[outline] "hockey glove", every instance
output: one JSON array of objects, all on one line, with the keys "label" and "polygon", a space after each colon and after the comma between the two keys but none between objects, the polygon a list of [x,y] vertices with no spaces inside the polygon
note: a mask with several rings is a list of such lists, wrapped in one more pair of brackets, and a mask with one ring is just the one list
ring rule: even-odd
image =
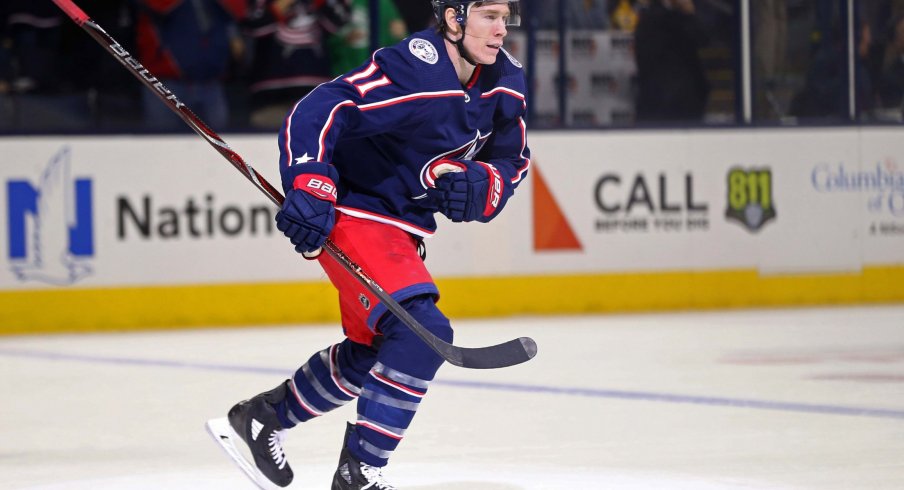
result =
[{"label": "hockey glove", "polygon": [[309,259],[315,258],[322,252],[321,247],[331,232],[335,221],[335,205],[337,198],[337,189],[335,183],[338,178],[338,173],[332,165],[321,163],[307,163],[304,172],[294,177],[293,186],[287,193],[281,209],[276,215],[276,227],[287,236],[297,251]]},{"label": "hockey glove", "polygon": [[428,188],[427,192],[432,201],[436,203],[438,211],[454,222],[489,221],[500,211],[512,190],[506,188],[501,175],[495,167],[485,162],[442,159],[430,165],[428,184],[432,184],[432,188]]}]

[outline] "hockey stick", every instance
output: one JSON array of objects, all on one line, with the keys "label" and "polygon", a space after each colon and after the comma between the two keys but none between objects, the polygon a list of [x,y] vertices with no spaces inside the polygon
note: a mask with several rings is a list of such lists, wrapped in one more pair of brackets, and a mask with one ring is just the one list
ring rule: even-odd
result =
[{"label": "hockey stick", "polygon": [[[372,293],[430,347],[448,362],[457,366],[476,369],[502,368],[526,362],[536,356],[537,348],[535,341],[526,336],[493,346],[470,348],[452,345],[435,336],[415,319],[341,250],[328,239],[323,246],[326,253],[341,265]],[[212,130],[154,76],[133,57],[117,42],[70,0],[51,0],[125,67],[149,89],[153,92],[192,129],[201,136],[273,202],[276,206],[281,206],[285,197],[228,146],[219,135]]]}]

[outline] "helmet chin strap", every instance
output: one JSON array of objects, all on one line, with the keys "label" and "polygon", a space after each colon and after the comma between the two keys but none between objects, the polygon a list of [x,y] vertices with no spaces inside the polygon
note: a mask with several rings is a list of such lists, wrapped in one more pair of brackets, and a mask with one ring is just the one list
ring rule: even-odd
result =
[{"label": "helmet chin strap", "polygon": [[457,41],[450,38],[447,30],[445,34],[446,39],[455,45],[457,49],[460,56],[466,61],[470,64],[476,67],[478,64],[473,58],[468,51],[463,42],[465,38],[465,25],[460,23],[461,31],[461,37]]}]

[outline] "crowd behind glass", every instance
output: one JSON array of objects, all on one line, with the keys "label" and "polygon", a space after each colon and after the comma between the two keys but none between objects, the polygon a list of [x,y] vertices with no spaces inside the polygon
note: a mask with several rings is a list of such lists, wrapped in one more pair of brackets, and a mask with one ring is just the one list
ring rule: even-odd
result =
[{"label": "crowd behind glass", "polygon": [[[530,123],[533,128],[592,127],[675,127],[743,125],[882,124],[901,122],[904,102],[904,0],[659,0],[521,0],[526,17],[521,27],[510,30],[507,49],[526,65],[532,85]],[[269,131],[278,127],[289,105],[317,85],[357,66],[369,56],[372,41],[385,46],[433,24],[429,0],[81,0],[80,6],[217,131]],[[0,133],[155,132],[184,131],[177,118],[49,1],[5,0],[0,4]],[[379,5],[379,36],[369,37],[368,11],[374,5]],[[750,36],[740,27],[746,19]]]}]

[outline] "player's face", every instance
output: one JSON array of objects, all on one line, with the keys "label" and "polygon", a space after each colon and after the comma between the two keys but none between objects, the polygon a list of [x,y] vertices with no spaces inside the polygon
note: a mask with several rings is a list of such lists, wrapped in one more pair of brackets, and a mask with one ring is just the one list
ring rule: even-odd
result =
[{"label": "player's face", "polygon": [[503,44],[503,40],[507,33],[506,27],[510,13],[509,8],[507,3],[488,3],[478,6],[473,6],[468,14],[466,35],[464,41],[464,45],[478,64],[493,64]]}]

